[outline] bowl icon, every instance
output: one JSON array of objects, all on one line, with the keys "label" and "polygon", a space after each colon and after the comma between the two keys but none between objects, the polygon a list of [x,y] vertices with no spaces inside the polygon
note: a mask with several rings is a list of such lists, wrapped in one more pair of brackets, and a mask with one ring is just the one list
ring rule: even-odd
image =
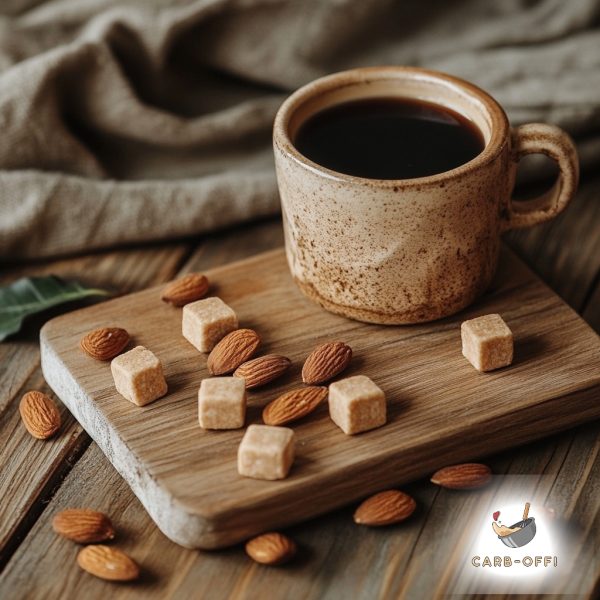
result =
[{"label": "bowl icon", "polygon": [[499,538],[506,546],[514,548],[521,547],[529,543],[536,535],[536,530],[535,519],[532,517],[518,522],[512,525],[511,528],[521,527],[521,529],[507,536],[498,536]]}]

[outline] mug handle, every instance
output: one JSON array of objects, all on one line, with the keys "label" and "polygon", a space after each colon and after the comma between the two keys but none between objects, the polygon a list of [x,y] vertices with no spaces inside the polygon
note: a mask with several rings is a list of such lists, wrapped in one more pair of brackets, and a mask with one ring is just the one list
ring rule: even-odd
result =
[{"label": "mug handle", "polygon": [[540,153],[552,158],[558,164],[559,172],[557,180],[550,190],[532,200],[520,201],[509,198],[507,208],[503,221],[503,231],[527,227],[550,220],[562,212],[573,198],[576,192],[579,176],[579,162],[574,144],[570,136],[560,128],[547,124],[533,123],[523,125],[513,129],[511,160],[513,164],[513,175],[515,175],[519,160],[526,155]]}]

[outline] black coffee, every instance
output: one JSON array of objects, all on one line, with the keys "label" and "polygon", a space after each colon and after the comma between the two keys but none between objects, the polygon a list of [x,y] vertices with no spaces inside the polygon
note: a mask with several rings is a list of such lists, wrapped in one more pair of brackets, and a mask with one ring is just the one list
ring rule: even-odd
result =
[{"label": "black coffee", "polygon": [[476,126],[464,117],[449,109],[423,101],[402,98],[382,97],[349,101],[320,111],[307,120],[298,130],[294,143],[297,149],[310,160],[334,171],[366,178],[383,179],[401,179],[421,177],[448,171],[471,160],[484,149],[484,140]]}]

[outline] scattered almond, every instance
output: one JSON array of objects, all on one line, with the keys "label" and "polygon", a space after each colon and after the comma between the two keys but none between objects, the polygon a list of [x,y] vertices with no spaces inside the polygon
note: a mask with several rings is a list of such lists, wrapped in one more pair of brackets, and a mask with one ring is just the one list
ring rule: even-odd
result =
[{"label": "scattered almond", "polygon": [[236,377],[245,378],[246,389],[251,389],[265,385],[279,377],[291,367],[291,360],[285,356],[275,355],[265,355],[245,362],[237,368],[233,374]]},{"label": "scattered almond", "polygon": [[56,514],[53,519],[52,526],[55,532],[60,535],[75,542],[85,544],[91,544],[113,539],[115,536],[115,531],[109,518],[104,514],[98,511],[87,509],[66,509]]},{"label": "scattered almond", "polygon": [[264,423],[268,425],[282,425],[299,419],[313,412],[327,396],[328,392],[326,387],[309,386],[292,390],[280,396],[265,407],[262,414]]},{"label": "scattered almond", "polygon": [[114,581],[131,581],[137,579],[140,573],[139,567],[133,559],[123,552],[115,548],[103,545],[91,545],[84,548],[80,551],[77,557],[77,562],[82,569],[95,576],[102,579]]},{"label": "scattered almond", "polygon": [[263,534],[248,541],[245,547],[246,553],[255,561],[262,564],[271,565],[279,565],[289,561],[296,554],[297,548],[295,542],[287,536],[277,532],[273,532]]},{"label": "scattered almond", "polygon": [[209,287],[209,281],[205,275],[198,273],[190,273],[168,284],[164,289],[161,298],[162,300],[175,306],[180,307],[204,297],[208,291]]},{"label": "scattered almond", "polygon": [[317,346],[307,358],[303,366],[302,375],[303,382],[310,385],[325,383],[346,369],[352,357],[352,350],[349,346],[342,342],[329,342]]},{"label": "scattered almond", "polygon": [[47,395],[38,391],[28,391],[22,398],[20,402],[19,409],[22,420],[28,432],[34,437],[38,439],[46,439],[51,437],[57,433],[61,425],[61,418],[60,413],[54,401]]},{"label": "scattered almond", "polygon": [[473,489],[481,487],[487,484],[491,480],[492,474],[491,470],[487,465],[476,463],[464,463],[443,468],[434,473],[431,478],[431,482],[445,488],[454,489]]},{"label": "scattered almond", "polygon": [[213,375],[222,375],[230,373],[237,369],[240,365],[252,357],[260,345],[260,339],[257,333],[251,329],[238,329],[228,334],[219,341],[208,356],[207,365],[209,372]]},{"label": "scattered almond", "polygon": [[374,495],[364,501],[357,509],[354,514],[354,523],[371,526],[383,526],[401,522],[411,516],[416,508],[416,502],[412,497],[398,490],[387,490]]},{"label": "scattered almond", "polygon": [[88,355],[97,360],[105,361],[110,360],[115,357],[123,351],[130,341],[130,337],[128,333],[125,329],[113,327],[104,327],[92,331],[82,338],[80,342],[80,346]]}]

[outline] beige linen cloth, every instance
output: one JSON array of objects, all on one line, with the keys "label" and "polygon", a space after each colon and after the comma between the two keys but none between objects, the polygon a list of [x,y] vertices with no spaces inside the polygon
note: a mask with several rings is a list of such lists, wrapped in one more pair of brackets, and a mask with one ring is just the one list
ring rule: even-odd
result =
[{"label": "beige linen cloth", "polygon": [[381,0],[201,0],[197,1],[37,0],[1,0],[0,13],[0,261],[50,256],[124,244],[191,235],[277,212],[278,201],[270,143],[271,124],[279,104],[290,91],[322,74],[350,67],[381,64],[419,65],[442,70],[469,79],[490,91],[505,106],[513,123],[540,120],[560,124],[576,136],[584,165],[600,160],[600,2],[593,0],[465,0],[392,2]]}]

